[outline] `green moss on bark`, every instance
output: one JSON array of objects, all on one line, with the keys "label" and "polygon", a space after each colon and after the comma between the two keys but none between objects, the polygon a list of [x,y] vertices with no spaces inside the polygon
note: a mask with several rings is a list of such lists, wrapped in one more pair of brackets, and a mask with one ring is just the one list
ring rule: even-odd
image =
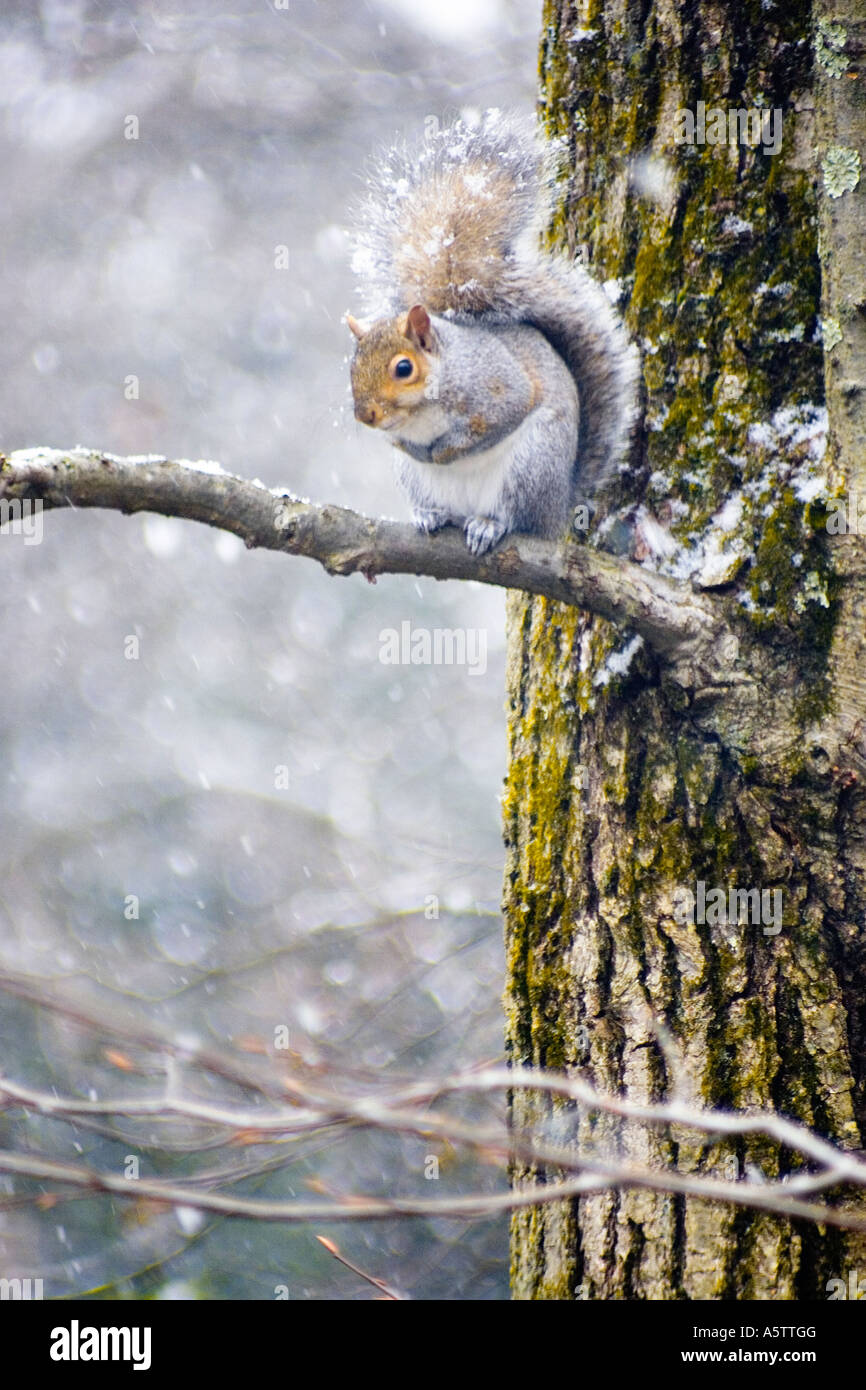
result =
[{"label": "green moss on bark", "polygon": [[[850,994],[829,902],[839,899],[829,862],[840,821],[840,791],[827,770],[818,776],[808,730],[833,705],[827,663],[839,607],[839,588],[827,546],[818,439],[823,391],[815,172],[810,159],[811,7],[800,1],[772,14],[759,5],[648,4],[640,11],[548,0],[541,52],[542,122],[568,148],[570,172],[551,238],[588,259],[599,278],[618,277],[630,326],[642,349],[648,421],[631,482],[682,545],[706,548],[712,537],[731,567],[712,582],[741,635],[742,670],[765,672],[752,704],[730,691],[688,696],[641,650],[624,673],[610,673],[609,655],[624,650],[630,634],[543,600],[509,597],[509,771],[505,796],[508,1043],[515,1061],[584,1070],[601,1087],[659,1100],[674,1082],[706,1106],[776,1107],[848,1146],[859,1142],[858,1085],[851,1054]],[[621,1192],[514,1217],[514,1288],[523,1297],[691,1298],[797,1297],[840,1255],[837,1235],[794,1232],[777,1218],[648,1193]],[[696,1134],[627,1130],[612,1116],[574,1115],[572,1140],[584,1149],[636,1153],[646,1162],[743,1181],[747,1170],[777,1178],[793,1160],[766,1138],[711,1144]],[[783,110],[783,147],[778,157],[747,147],[676,145],[673,114],[699,100],[728,109],[756,105]],[[676,893],[699,884],[782,893],[782,924],[688,921],[677,911]],[[514,1122],[541,1127],[552,1111],[543,1098],[514,1097]],[[516,1164],[517,1183],[544,1177]]]}]

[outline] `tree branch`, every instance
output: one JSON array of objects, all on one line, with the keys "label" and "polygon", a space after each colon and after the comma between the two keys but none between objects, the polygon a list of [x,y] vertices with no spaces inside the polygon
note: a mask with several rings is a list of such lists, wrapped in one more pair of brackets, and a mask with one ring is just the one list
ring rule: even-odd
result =
[{"label": "tree branch", "polygon": [[332,575],[364,574],[371,582],[381,573],[405,573],[442,579],[464,579],[538,594],[582,608],[635,630],[658,656],[671,663],[701,662],[704,677],[726,685],[737,678],[734,668],[738,645],[715,601],[657,573],[578,544],[560,545],[524,536],[511,536],[491,554],[474,558],[454,527],[428,537],[406,523],[370,519],[345,508],[315,504],[227,473],[217,463],[174,461],[159,457],[118,457],[87,449],[64,450],[37,448],[0,456],[0,502],[39,502],[44,509],[94,507],[117,510],[125,514],[147,511],[197,521],[238,535],[248,548],[265,548],[315,559]]}]

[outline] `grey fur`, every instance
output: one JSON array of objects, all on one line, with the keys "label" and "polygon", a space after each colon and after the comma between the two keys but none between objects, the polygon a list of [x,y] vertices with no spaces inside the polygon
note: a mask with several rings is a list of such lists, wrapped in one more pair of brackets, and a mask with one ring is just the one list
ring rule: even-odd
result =
[{"label": "grey fur", "polygon": [[[569,510],[578,497],[593,497],[626,457],[636,410],[639,358],[603,288],[579,265],[540,249],[538,237],[551,216],[554,157],[523,120],[491,111],[475,126],[460,122],[436,132],[416,151],[392,150],[378,166],[358,219],[354,267],[362,278],[366,312],[376,318],[391,317],[418,302],[430,308],[441,346],[437,401],[449,411],[448,429],[433,442],[396,438],[404,453],[398,475],[412,502],[417,523],[430,530],[450,520],[464,522],[470,547],[483,551],[510,529],[555,537],[567,527]],[[437,466],[461,467],[461,461],[515,432],[530,411],[534,427],[514,437],[515,450],[503,467],[500,505],[493,514],[460,516],[437,500]],[[544,389],[540,406],[525,396],[527,356]],[[472,440],[467,422],[472,412],[481,412],[490,425],[482,440]],[[492,375],[507,381],[507,398],[495,403],[483,392]],[[458,463],[435,458],[451,449],[460,451]],[[562,367],[563,363],[576,384],[579,406]],[[467,196],[465,171],[476,171]],[[547,340],[540,349],[533,328]]]}]

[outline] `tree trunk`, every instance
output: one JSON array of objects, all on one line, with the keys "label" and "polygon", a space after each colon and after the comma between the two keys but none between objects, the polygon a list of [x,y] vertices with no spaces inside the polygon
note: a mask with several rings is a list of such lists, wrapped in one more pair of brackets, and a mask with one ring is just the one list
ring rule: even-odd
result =
[{"label": "tree trunk", "polygon": [[[841,31],[800,0],[777,6],[695,3],[547,0],[541,58],[543,124],[567,141],[569,186],[556,239],[584,255],[598,278],[620,280],[628,324],[642,348],[647,405],[645,430],[635,449],[631,489],[671,530],[697,584],[717,602],[737,637],[731,679],[657,662],[622,629],[546,599],[509,594],[509,768],[505,796],[508,1045],[513,1062],[580,1071],[601,1088],[656,1102],[677,1093],[708,1107],[771,1110],[801,1120],[845,1149],[864,1147],[866,1062],[864,778],[866,774],[866,552],[859,534],[828,535],[836,493],[866,495],[863,209],[855,150],[866,152],[866,106],[860,69],[866,25],[855,0],[833,7]],[[827,1298],[826,1281],[866,1267],[864,1237],[722,1204],[632,1188],[519,1211],[513,1219],[513,1291],[516,1298],[669,1299]],[[523,1093],[512,1097],[513,1123],[573,1142],[582,1154],[612,1154],[741,1182],[791,1171],[792,1155],[767,1139],[710,1140],[686,1129],[651,1129]],[[676,144],[681,108],[697,113],[704,109],[781,111],[782,141]],[[715,889],[752,892],[725,920]],[[545,1171],[515,1163],[517,1185],[545,1182]],[[821,462],[821,407],[827,401],[830,445]],[[648,533],[637,520],[629,544],[639,559]]]}]

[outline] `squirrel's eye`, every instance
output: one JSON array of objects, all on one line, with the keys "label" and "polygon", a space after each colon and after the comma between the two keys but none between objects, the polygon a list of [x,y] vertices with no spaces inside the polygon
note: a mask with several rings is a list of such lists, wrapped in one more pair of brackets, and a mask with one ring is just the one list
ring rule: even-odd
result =
[{"label": "squirrel's eye", "polygon": [[391,375],[396,379],[403,381],[408,381],[414,378],[417,373],[416,365],[410,358],[403,356],[398,356],[391,361],[390,368]]}]

